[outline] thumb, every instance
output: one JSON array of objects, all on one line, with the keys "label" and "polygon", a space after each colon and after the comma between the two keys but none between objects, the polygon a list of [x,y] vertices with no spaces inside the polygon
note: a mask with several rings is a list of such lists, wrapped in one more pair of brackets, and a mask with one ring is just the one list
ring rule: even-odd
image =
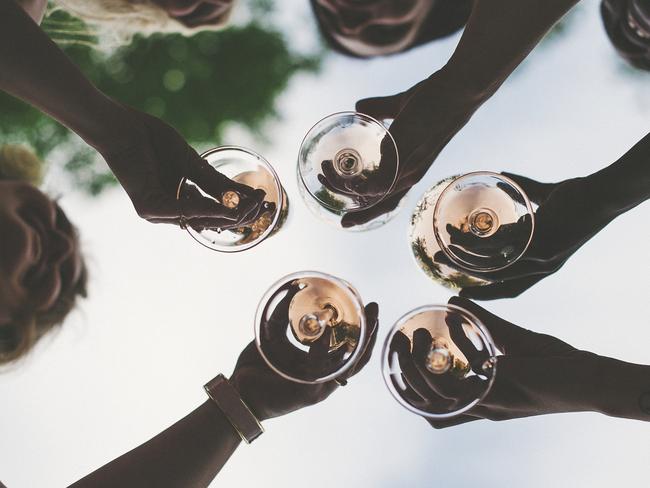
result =
[{"label": "thumb", "polygon": [[395,119],[401,108],[401,102],[402,98],[401,94],[382,97],[373,97],[360,100],[356,103],[355,108],[357,112],[369,115],[379,120],[388,119]]},{"label": "thumb", "polygon": [[539,205],[541,205],[555,188],[557,184],[555,183],[542,183],[524,176],[506,172],[502,172],[501,174],[512,180],[520,186],[525,192],[531,201]]},{"label": "thumb", "polygon": [[394,211],[408,190],[407,190],[396,193],[398,194],[389,196],[375,205],[362,210],[348,212],[342,217],[341,222],[342,227],[347,228],[365,224],[382,215]]}]

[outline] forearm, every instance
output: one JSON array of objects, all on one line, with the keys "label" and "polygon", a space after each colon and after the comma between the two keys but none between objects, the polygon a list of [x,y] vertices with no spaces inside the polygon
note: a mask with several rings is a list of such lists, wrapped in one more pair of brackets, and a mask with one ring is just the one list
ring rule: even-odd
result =
[{"label": "forearm", "polygon": [[526,57],[555,23],[580,0],[476,0],[463,34],[456,49],[443,70],[465,87],[470,92],[479,98],[486,99],[494,93],[514,70]]},{"label": "forearm", "polygon": [[597,367],[593,371],[593,380],[597,385],[592,403],[595,410],[610,416],[640,420],[650,421],[650,366],[641,365],[629,363],[606,357],[598,357]]},{"label": "forearm", "polygon": [[613,164],[587,177],[594,189],[594,201],[596,205],[604,206],[604,210],[613,218],[627,211],[645,201],[650,197],[650,135],[649,133]]},{"label": "forearm", "polygon": [[207,401],[184,418],[144,444],[118,458],[73,484],[71,488],[90,488],[113,487],[117,484],[124,488],[137,488],[153,486],[160,488],[192,488],[207,487],[228,460],[242,440],[225,416],[213,402]]},{"label": "forearm", "polygon": [[116,124],[111,121],[118,110],[116,105],[92,85],[72,62],[40,28],[19,5],[12,0],[0,0],[0,89],[20,98],[47,113],[78,134],[90,144],[96,147],[102,141],[107,139]]}]

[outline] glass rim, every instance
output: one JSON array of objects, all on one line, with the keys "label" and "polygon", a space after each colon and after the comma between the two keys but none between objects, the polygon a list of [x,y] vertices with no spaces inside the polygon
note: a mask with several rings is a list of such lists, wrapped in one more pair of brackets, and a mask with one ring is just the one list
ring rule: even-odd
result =
[{"label": "glass rim", "polygon": [[491,389],[496,377],[498,360],[494,362],[493,371],[487,387],[480,397],[461,408],[452,412],[437,414],[418,409],[410,404],[400,395],[392,381],[389,369],[389,345],[396,332],[407,322],[412,318],[422,313],[432,311],[450,311],[457,312],[469,319],[471,323],[479,329],[491,356],[497,358],[497,349],[489,330],[478,317],[463,307],[448,303],[446,304],[432,304],[420,306],[402,315],[392,326],[382,346],[381,359],[381,369],[384,382],[394,399],[403,407],[413,413],[427,418],[440,420],[456,417],[468,411],[482,401],[487,395]]},{"label": "glass rim", "polygon": [[[368,331],[367,326],[364,303],[358,291],[347,281],[332,275],[323,272],[306,270],[288,274],[277,280],[269,287],[260,300],[257,307],[254,321],[255,343],[258,351],[265,362],[273,372],[288,380],[303,384],[315,384],[328,382],[337,378],[349,370],[357,361],[366,343]],[[355,307],[359,313],[360,319],[360,335],[357,347],[342,368],[333,373],[313,381],[309,381],[294,377],[278,369],[265,354],[261,347],[260,328],[258,326],[261,322],[263,312],[266,305],[277,290],[289,281],[301,278],[319,278],[334,282],[351,295]]]},{"label": "glass rim", "polygon": [[[262,233],[258,239],[243,245],[211,247],[203,242],[193,235],[185,225],[182,226],[194,240],[203,246],[213,251],[225,253],[234,253],[246,251],[258,245],[265,240],[275,229],[279,221],[284,203],[284,190],[277,173],[268,160],[258,153],[245,147],[236,145],[221,145],[205,151],[199,155],[203,159],[212,154],[228,150],[243,152],[252,156],[258,160],[260,164],[266,168],[271,173],[278,195],[278,207],[271,223],[267,229]],[[177,190],[177,200],[180,200],[181,191],[183,186],[188,179],[188,176],[183,176],[180,181]]]},{"label": "glass rim", "polygon": [[[434,207],[432,222],[433,232],[440,248],[449,259],[455,264],[464,269],[479,273],[485,273],[499,271],[504,269],[512,265],[516,262],[524,255],[532,241],[535,229],[535,216],[530,199],[527,194],[520,185],[510,178],[500,173],[484,170],[465,173],[452,180],[441,192]],[[495,266],[487,268],[478,268],[459,261],[447,248],[446,244],[442,240],[435,225],[437,216],[439,211],[439,204],[445,194],[456,182],[464,178],[475,176],[490,176],[504,181],[515,188],[524,198],[525,205],[531,218],[531,231],[525,246],[516,258],[502,266]]]},{"label": "glass rim", "polygon": [[365,210],[373,207],[383,201],[394,188],[398,179],[400,164],[399,159],[399,152],[397,144],[389,129],[382,122],[367,114],[355,111],[338,111],[323,117],[311,126],[304,136],[300,144],[298,152],[298,174],[300,183],[307,191],[309,195],[321,205],[329,210],[338,211],[338,209],[320,200],[309,187],[306,182],[301,170],[300,159],[300,153],[310,133],[320,124],[328,119],[346,116],[365,118],[371,123],[379,125],[390,138],[395,149],[396,161],[396,172],[390,185],[384,194],[370,206],[357,208],[348,211],[351,212]]}]

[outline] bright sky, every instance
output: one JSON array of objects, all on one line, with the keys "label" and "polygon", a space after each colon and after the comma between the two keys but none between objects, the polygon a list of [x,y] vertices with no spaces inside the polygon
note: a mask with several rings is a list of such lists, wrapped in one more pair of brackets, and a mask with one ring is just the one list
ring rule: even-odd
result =
[{"label": "bright sky", "polygon": [[[95,201],[76,194],[65,195],[61,203],[81,231],[91,270],[90,297],[57,334],[42,344],[29,360],[0,378],[0,478],[11,488],[56,487],[68,484],[161,431],[205,400],[202,385],[219,372],[230,374],[241,349],[253,338],[253,318],[259,297],[278,277],[298,270],[314,269],[338,275],[354,284],[366,300],[380,303],[380,342],[398,316],[419,305],[446,302],[449,292],[426,279],[412,260],[406,237],[410,211],[425,189],[446,176],[472,170],[510,170],[547,182],[588,174],[610,164],[650,130],[649,76],[632,76],[617,59],[600,24],[597,0],[586,0],[573,18],[570,32],[537,50],[514,76],[447,147],[423,181],[411,193],[402,214],[381,229],[363,234],[340,232],[314,219],[299,199],[295,179],[295,163],[301,138],[313,123],[328,113],[352,108],[358,98],[402,91],[443,65],[457,41],[456,37],[395,58],[365,62],[330,56],[321,75],[298,77],[280,101],[281,120],[268,126],[268,145],[233,130],[228,143],[246,145],[264,154],[276,168],[291,199],[291,216],[283,231],[249,252],[227,256],[204,249],[177,228],[150,225],[136,217],[124,193],[118,189]],[[268,486],[326,488],[333,486],[362,488],[502,486],[536,488],[590,486],[649,486],[648,447],[650,425],[591,414],[564,414],[497,423],[481,421],[438,432],[399,406],[390,396],[381,379],[378,347],[369,366],[325,403],[267,423],[267,433],[251,446],[241,446],[213,486],[241,487]],[[647,280],[650,207],[647,203],[622,216],[584,246],[560,271],[517,299],[487,303],[486,308],[522,326],[554,335],[577,347],[632,362],[650,364],[650,306]],[[298,40],[313,40],[306,1],[282,2],[280,14]]]}]

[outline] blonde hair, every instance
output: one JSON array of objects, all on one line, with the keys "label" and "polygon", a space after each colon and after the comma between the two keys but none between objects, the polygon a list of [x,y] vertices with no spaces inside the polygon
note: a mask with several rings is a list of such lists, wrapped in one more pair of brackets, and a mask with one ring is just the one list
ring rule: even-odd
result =
[{"label": "blonde hair", "polygon": [[44,170],[44,164],[27,146],[21,145],[12,145],[9,144],[0,146],[0,180],[14,180],[25,181],[34,185],[38,186],[42,183]]},{"label": "blonde hair", "polygon": [[147,36],[157,33],[178,33],[189,36],[204,30],[215,30],[223,28],[227,22],[229,16],[225,16],[222,24],[193,27],[187,27],[177,20],[170,17],[164,9],[150,0],[54,0],[55,6],[79,18],[91,28],[93,32],[87,34],[95,34],[99,39],[100,47],[114,47],[130,43],[136,34]]}]

